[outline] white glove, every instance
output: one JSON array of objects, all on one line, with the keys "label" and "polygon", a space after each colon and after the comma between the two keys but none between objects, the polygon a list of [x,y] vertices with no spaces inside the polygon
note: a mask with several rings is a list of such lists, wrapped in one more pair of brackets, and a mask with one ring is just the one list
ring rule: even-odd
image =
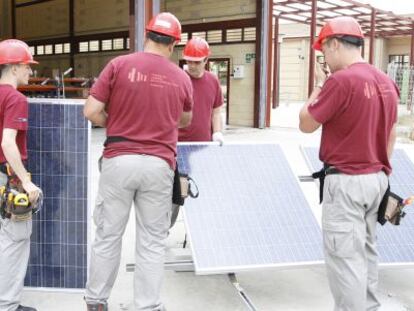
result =
[{"label": "white glove", "polygon": [[224,136],[222,132],[216,132],[214,133],[213,133],[212,137],[212,141],[216,142],[220,142],[219,143],[221,147],[224,143]]}]

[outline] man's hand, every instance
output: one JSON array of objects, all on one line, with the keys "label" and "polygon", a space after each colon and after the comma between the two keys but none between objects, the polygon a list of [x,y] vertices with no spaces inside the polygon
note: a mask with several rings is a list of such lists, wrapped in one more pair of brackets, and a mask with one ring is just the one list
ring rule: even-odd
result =
[{"label": "man's hand", "polygon": [[216,132],[214,133],[213,133],[212,137],[212,141],[216,142],[220,142],[219,143],[221,147],[224,143],[224,136],[222,132]]},{"label": "man's hand", "polygon": [[41,191],[33,182],[29,181],[22,183],[23,188],[28,194],[29,200],[32,204],[37,202],[39,195]]},{"label": "man's hand", "polygon": [[325,81],[329,75],[329,70],[325,62],[324,64],[317,63],[316,65],[315,76],[315,85],[319,87],[322,87]]}]

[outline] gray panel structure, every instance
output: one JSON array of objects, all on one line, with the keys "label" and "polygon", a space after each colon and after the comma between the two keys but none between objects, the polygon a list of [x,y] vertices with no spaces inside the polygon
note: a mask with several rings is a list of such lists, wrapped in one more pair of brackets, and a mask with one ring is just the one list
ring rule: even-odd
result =
[{"label": "gray panel structure", "polygon": [[244,145],[238,144],[227,144],[222,147],[211,144],[180,144],[178,148],[178,161],[180,170],[190,175],[196,182],[200,191],[200,196],[196,199],[186,199],[184,210],[186,227],[192,246],[193,258],[197,274],[227,273],[266,267],[280,267],[321,263],[323,256],[322,249],[321,232],[316,220],[302,192],[298,181],[291,169],[279,145],[265,144]]},{"label": "gray panel structure", "polygon": [[[400,226],[394,226],[388,223],[383,226],[378,224],[377,229],[378,239],[377,243],[380,263],[383,264],[393,265],[410,264],[414,263],[414,208],[410,206],[405,209],[407,215],[402,220]],[[414,195],[414,166],[403,149],[396,149],[393,153],[391,161],[393,172],[390,177],[390,181],[391,191],[404,198],[409,196]],[[322,169],[322,164],[319,160],[318,152],[318,148],[310,147],[306,147],[302,149],[308,164],[311,170],[316,171]]]},{"label": "gray panel structure", "polygon": [[33,181],[40,186],[44,193],[44,204],[42,210],[33,217],[33,231],[31,239],[31,251],[28,269],[25,280],[25,286],[55,288],[84,288],[87,274],[88,182],[88,155],[90,136],[90,125],[83,116],[83,101],[67,100],[31,99],[29,106],[28,155],[28,169],[32,174]]}]

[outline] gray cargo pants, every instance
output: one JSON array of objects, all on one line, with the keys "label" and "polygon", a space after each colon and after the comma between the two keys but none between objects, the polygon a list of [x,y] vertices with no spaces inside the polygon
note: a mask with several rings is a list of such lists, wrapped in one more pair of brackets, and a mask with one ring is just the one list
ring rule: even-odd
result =
[{"label": "gray cargo pants", "polygon": [[378,209],[379,205],[388,185],[387,177],[383,171],[374,174],[358,175],[350,175],[340,174],[328,175],[325,180],[322,219],[323,238],[324,242],[325,261],[330,288],[335,302],[335,311],[370,311],[377,310],[380,306],[376,293],[378,281],[378,256],[376,246],[376,228]]},{"label": "gray cargo pants", "polygon": [[[19,305],[24,284],[24,279],[26,274],[30,251],[30,238],[32,230],[32,220],[18,222],[0,218],[0,311],[15,311]],[[7,182],[7,176],[0,172],[0,185],[5,185]]]},{"label": "gray cargo pants", "polygon": [[120,263],[122,242],[122,237],[127,224],[132,203],[134,203],[136,220],[136,231],[134,289],[134,310],[163,310],[160,295],[164,268],[165,242],[167,238],[170,222],[172,199],[173,171],[163,159],[154,156],[144,155],[122,155],[110,159],[104,158],[103,160],[98,193],[93,217],[97,228],[95,240],[92,246],[88,280],[86,286],[85,301],[90,304],[99,303],[105,303],[109,297],[117,275]]}]

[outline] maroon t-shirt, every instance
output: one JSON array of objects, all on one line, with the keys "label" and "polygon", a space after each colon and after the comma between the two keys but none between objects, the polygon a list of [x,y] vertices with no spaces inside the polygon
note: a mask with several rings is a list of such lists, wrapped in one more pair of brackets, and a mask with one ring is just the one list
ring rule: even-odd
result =
[{"label": "maroon t-shirt", "polygon": [[109,158],[126,154],[144,154],[157,156],[167,161],[171,167],[175,167],[176,144],[178,137],[178,122],[183,111],[191,111],[193,103],[191,82],[187,74],[166,58],[159,55],[143,52],[139,52],[115,58],[109,62],[100,75],[90,92],[93,97],[106,104],[105,110],[108,114],[106,135],[111,136],[122,136],[131,141],[111,143],[104,150],[104,157]]},{"label": "maroon t-shirt", "polygon": [[[26,97],[10,85],[4,84],[0,84],[0,143],[3,138],[3,129],[7,128],[17,130],[16,141],[22,160],[27,160],[27,137],[26,135],[28,127],[28,103]],[[4,163],[7,162],[1,147],[0,150],[0,163]]]},{"label": "maroon t-shirt", "polygon": [[216,76],[208,71],[205,71],[202,77],[197,79],[190,76],[193,87],[193,93],[194,102],[192,123],[188,127],[179,129],[179,141],[211,141],[212,137],[212,115],[213,109],[220,107],[223,103],[223,97],[220,84]]},{"label": "maroon t-shirt", "polygon": [[395,83],[383,73],[367,63],[355,63],[347,68],[336,72],[327,79],[318,97],[308,108],[309,112],[317,122],[323,124],[319,158],[324,162],[334,166],[344,173],[349,174],[365,174],[377,172],[382,170],[387,174],[391,174],[391,166],[387,154],[387,148],[392,127],[397,121],[397,106],[399,98],[399,92]]}]

